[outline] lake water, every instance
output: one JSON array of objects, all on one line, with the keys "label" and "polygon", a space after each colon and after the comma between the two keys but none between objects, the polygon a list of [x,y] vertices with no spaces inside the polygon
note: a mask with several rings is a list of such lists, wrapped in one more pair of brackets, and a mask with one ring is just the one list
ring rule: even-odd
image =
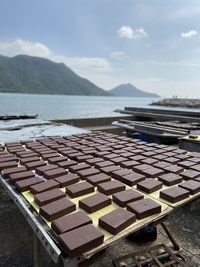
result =
[{"label": "lake water", "polygon": [[139,97],[108,97],[86,96],[78,96],[56,95],[44,95],[22,94],[14,94],[0,93],[0,115],[28,114],[38,114],[38,117],[42,119],[63,119],[74,118],[95,117],[99,117],[116,116],[120,114],[113,111],[119,108],[122,109],[126,106],[143,107],[148,107],[151,102],[159,99]]}]

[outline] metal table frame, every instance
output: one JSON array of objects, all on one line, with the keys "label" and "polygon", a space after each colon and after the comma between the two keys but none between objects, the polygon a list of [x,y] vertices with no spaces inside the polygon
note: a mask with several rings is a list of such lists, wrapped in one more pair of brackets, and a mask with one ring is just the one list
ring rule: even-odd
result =
[{"label": "metal table frame", "polygon": [[[17,206],[21,212],[32,229],[34,234],[33,236],[34,260],[34,267],[40,267],[39,250],[39,242],[41,242],[43,246],[46,250],[51,258],[56,264],[59,263],[65,267],[73,267],[79,265],[77,264],[87,258],[83,256],[73,258],[65,257],[62,253],[60,249],[49,234],[48,235],[49,227],[42,221],[37,212],[34,211],[32,207],[24,198],[21,194],[16,192],[10,184],[0,175],[0,182],[4,189],[5,188],[11,198]],[[154,224],[156,225],[161,223],[165,218],[169,212],[169,210],[159,218],[153,221],[149,224]],[[134,232],[142,228],[147,225],[140,225]],[[109,245],[110,245],[117,240],[113,240]],[[100,250],[98,248],[97,252]],[[94,252],[91,256],[95,254]],[[129,234],[127,231],[127,235]]]}]

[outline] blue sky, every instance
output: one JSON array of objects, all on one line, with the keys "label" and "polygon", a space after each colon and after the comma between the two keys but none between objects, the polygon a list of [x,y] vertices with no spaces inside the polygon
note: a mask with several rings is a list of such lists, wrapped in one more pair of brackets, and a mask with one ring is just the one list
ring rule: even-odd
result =
[{"label": "blue sky", "polygon": [[200,97],[200,0],[169,0],[165,1],[159,0],[39,0],[0,0],[0,55],[13,56],[19,54],[26,54],[36,56],[45,57],[56,62],[63,62],[80,75],[88,79],[105,89],[110,89],[122,83],[131,83],[144,90],[157,93],[164,96]]}]

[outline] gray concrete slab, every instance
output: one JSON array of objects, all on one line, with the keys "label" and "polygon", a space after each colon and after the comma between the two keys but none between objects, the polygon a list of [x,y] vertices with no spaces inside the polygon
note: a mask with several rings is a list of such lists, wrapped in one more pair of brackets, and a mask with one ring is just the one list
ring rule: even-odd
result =
[{"label": "gray concrete slab", "polygon": [[35,119],[33,120],[25,120],[15,121],[17,120],[9,121],[0,121],[0,143],[2,143],[21,140],[26,139],[34,139],[40,137],[50,136],[61,135],[68,135],[84,133],[90,132],[86,129],[83,129],[76,127],[64,124],[57,123],[53,123],[48,121],[38,120],[40,119]]}]

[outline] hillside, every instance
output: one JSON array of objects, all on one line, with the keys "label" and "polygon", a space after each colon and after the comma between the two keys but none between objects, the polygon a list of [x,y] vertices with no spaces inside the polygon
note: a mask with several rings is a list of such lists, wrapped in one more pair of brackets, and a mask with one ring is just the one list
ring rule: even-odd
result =
[{"label": "hillside", "polygon": [[116,96],[133,97],[159,97],[159,95],[153,93],[149,93],[139,89],[132,85],[133,84],[128,83],[126,84],[122,84],[110,90],[109,92]]},{"label": "hillside", "polygon": [[21,55],[10,58],[11,57],[0,56],[0,92],[26,93],[43,94],[52,94],[75,95],[83,95],[106,96],[111,95],[110,92],[105,91],[101,88],[90,82],[89,80],[82,78],[76,74],[69,68],[65,64],[61,63],[56,63],[46,59],[37,57],[33,57],[24,55]]}]

